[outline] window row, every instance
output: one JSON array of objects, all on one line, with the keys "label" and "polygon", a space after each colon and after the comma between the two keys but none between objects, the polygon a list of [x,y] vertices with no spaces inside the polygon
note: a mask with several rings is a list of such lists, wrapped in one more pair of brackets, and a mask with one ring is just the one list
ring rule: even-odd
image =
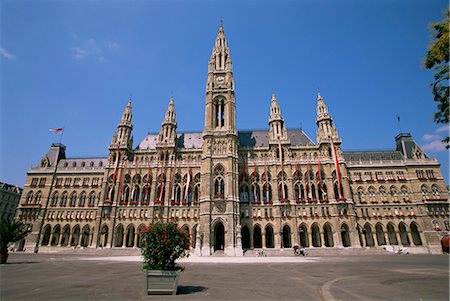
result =
[{"label": "window row", "polygon": [[[392,186],[388,189],[382,186],[377,189],[371,185],[366,191],[363,187],[358,187],[356,193],[356,199],[361,203],[376,203],[380,201],[385,203],[388,202],[410,201],[409,191],[406,186],[401,186],[400,191],[396,186]],[[431,194],[429,187],[425,185],[422,185],[420,190],[423,200],[430,199],[438,199],[440,196],[440,191],[437,185],[432,185],[431,190]]]},{"label": "window row", "polygon": [[67,219],[71,220],[95,220],[96,216],[96,211],[92,211],[92,210],[87,211],[83,210],[84,211],[48,211],[46,219],[49,220]]},{"label": "window row", "polygon": [[95,187],[100,185],[101,184],[100,179],[99,177],[95,177],[91,178],[87,177],[82,178],[80,177],[70,178],[66,178],[64,179],[60,177],[59,176],[56,180],[55,186],[58,187],[65,185],[63,186],[85,186],[83,187],[91,186]]},{"label": "window row", "polygon": [[[66,162],[63,163],[63,167],[69,167],[69,166],[73,167],[77,167],[78,163],[80,167],[84,167],[88,166],[90,167],[94,167],[95,165],[94,161],[90,161],[88,165],[87,166],[85,161],[80,162],[72,161],[71,163],[66,161]],[[103,167],[103,161],[99,161],[97,164],[98,167]]]},{"label": "window row", "polygon": [[397,171],[396,170],[395,175],[393,171],[386,171],[384,174],[382,171],[370,172],[372,171],[368,171],[364,172],[354,172],[353,175],[353,181],[357,182],[368,181],[372,181],[376,180],[379,181],[385,181],[406,180],[404,173],[404,171]]},{"label": "window row", "polygon": [[70,206],[68,207],[77,207],[75,206],[82,207],[87,206],[92,207],[96,206],[101,197],[101,193],[96,194],[94,191],[90,192],[88,196],[83,190],[78,197],[76,192],[72,192],[69,197],[68,191],[65,191],[60,195],[58,191],[55,191],[52,195],[50,199],[50,206],[53,207],[59,206],[62,207]]}]

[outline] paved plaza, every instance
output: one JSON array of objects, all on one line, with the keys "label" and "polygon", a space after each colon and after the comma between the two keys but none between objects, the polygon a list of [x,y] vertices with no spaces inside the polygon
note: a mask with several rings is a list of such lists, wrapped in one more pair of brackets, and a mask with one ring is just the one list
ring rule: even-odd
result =
[{"label": "paved plaza", "polygon": [[293,257],[214,257],[202,258],[193,256],[183,262],[185,269],[180,279],[177,296],[147,296],[144,292],[144,278],[140,256],[112,256],[73,254],[27,254],[15,253],[10,255],[8,264],[0,266],[0,300],[168,300],[373,300],[449,300],[449,257],[445,255],[383,255],[349,256]]}]

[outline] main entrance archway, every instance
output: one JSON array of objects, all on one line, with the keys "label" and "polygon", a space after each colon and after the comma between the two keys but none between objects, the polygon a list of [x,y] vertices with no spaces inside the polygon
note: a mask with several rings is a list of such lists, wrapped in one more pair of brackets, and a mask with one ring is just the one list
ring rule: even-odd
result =
[{"label": "main entrance archway", "polygon": [[215,226],[214,231],[214,251],[220,250],[224,250],[224,239],[225,233],[223,224],[220,222]]}]

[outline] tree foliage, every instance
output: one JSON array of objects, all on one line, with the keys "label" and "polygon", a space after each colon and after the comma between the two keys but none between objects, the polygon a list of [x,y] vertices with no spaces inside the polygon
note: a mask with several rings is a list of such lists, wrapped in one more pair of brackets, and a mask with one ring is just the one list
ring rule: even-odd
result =
[{"label": "tree foliage", "polygon": [[[445,18],[439,22],[430,24],[430,29],[432,32],[432,42],[428,47],[428,51],[423,65],[428,69],[433,70],[435,81],[430,84],[434,97],[434,99],[437,103],[438,110],[434,115],[434,119],[436,123],[442,123],[447,124],[449,121],[449,65],[448,67],[449,59],[449,23],[450,11],[448,8],[445,14]],[[446,142],[447,149],[449,146],[449,138],[448,136],[442,141]]]},{"label": "tree foliage", "polygon": [[141,230],[141,253],[144,258],[144,269],[151,270],[179,270],[183,267],[176,265],[175,260],[189,255],[189,237],[186,232],[185,232],[172,223],[157,223],[145,228]]},{"label": "tree foliage", "polygon": [[9,244],[16,242],[26,237],[30,231],[29,226],[25,224],[18,220],[0,220],[0,252],[7,252]]}]

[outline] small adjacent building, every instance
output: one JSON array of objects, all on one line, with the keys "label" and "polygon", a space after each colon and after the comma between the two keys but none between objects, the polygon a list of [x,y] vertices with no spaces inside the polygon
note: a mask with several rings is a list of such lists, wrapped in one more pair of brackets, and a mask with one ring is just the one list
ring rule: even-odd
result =
[{"label": "small adjacent building", "polygon": [[22,193],[22,189],[16,185],[11,185],[6,183],[0,182],[0,219],[5,220],[10,220],[14,218],[19,201]]}]

